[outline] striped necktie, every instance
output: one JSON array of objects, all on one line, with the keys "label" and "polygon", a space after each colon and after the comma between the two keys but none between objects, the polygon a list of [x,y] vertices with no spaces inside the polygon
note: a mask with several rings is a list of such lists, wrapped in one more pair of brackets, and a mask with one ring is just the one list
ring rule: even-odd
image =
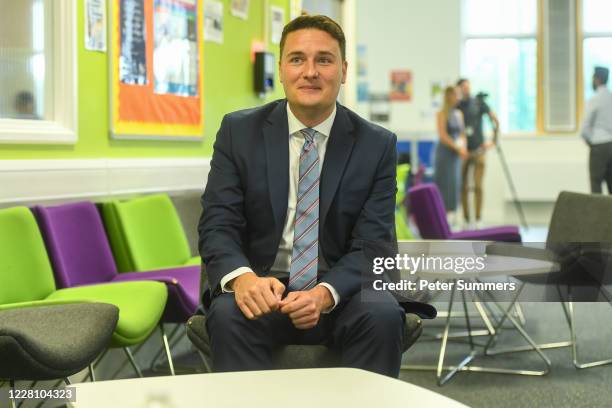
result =
[{"label": "striped necktie", "polygon": [[307,290],[314,286],[317,280],[318,256],[319,208],[319,160],[317,148],[314,140],[316,132],[314,129],[307,128],[300,131],[305,139],[300,156],[297,201],[294,229],[293,247],[289,280],[289,289],[293,291]]}]

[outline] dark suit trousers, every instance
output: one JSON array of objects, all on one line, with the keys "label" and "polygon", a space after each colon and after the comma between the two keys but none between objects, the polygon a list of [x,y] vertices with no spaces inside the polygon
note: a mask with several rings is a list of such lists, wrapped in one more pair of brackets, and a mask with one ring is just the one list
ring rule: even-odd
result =
[{"label": "dark suit trousers", "polygon": [[363,369],[393,377],[398,377],[401,363],[403,332],[405,313],[390,293],[367,291],[367,300],[362,299],[361,292],[342,302],[329,314],[322,314],[318,324],[314,328],[306,330],[295,329],[287,315],[276,312],[261,317],[255,320],[246,319],[236,304],[233,293],[225,293],[214,298],[207,316],[207,327],[211,340],[213,370],[217,372],[273,369],[272,354],[275,349],[288,344],[320,344],[325,345],[339,352],[343,366]]},{"label": "dark suit trousers", "polygon": [[590,180],[592,193],[602,193],[602,182],[605,181],[608,189],[608,193],[612,195],[612,142],[606,143],[591,145],[589,159]]}]

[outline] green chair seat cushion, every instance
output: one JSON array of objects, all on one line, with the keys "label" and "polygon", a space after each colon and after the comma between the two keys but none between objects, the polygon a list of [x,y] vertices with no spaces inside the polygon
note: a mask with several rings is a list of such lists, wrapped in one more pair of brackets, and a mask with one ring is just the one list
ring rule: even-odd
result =
[{"label": "green chair seat cushion", "polygon": [[11,378],[17,380],[43,380],[66,377],[83,369],[89,364],[102,352],[109,342],[118,318],[118,309],[113,305],[98,303],[78,303],[80,304],[49,305],[34,307],[20,307],[0,310],[0,378]]},{"label": "green chair seat cushion", "polygon": [[200,256],[197,256],[190,258],[188,261],[183,264],[183,266],[190,266],[197,265],[201,265],[202,261]]},{"label": "green chair seat cushion", "polygon": [[63,289],[58,290],[45,299],[55,301],[77,301],[81,300],[107,303],[117,306],[120,310],[118,323],[112,338],[111,347],[122,347],[139,343],[145,340],[155,328],[162,315],[166,304],[167,294],[167,287],[164,283],[149,281],[139,281],[137,282],[123,282],[82,286]]}]

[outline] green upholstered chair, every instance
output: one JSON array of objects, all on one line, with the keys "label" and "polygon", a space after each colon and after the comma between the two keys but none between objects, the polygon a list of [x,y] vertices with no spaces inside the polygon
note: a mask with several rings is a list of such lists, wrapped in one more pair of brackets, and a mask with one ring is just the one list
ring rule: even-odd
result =
[{"label": "green upholstered chair", "polygon": [[143,271],[181,266],[197,265],[201,263],[199,256],[192,257],[190,251],[188,242],[179,217],[173,204],[169,197],[164,194],[157,194],[137,198],[126,201],[115,201],[104,203],[101,208],[105,224],[119,272]]},{"label": "green upholstered chair", "polygon": [[401,164],[397,166],[397,173],[396,178],[397,184],[396,203],[395,218],[396,234],[398,240],[412,240],[414,237],[408,226],[408,225],[404,202],[406,195],[405,186],[410,170],[410,164]]},{"label": "green upholstered chair", "polygon": [[164,283],[149,281],[123,282],[81,286],[56,290],[53,273],[41,234],[31,211],[24,206],[0,210],[0,304],[4,310],[31,306],[38,306],[64,304],[83,302],[94,302],[107,303],[115,306],[120,310],[118,322],[111,337],[110,347],[123,347],[139,375],[141,374],[132,357],[127,346],[143,342],[157,326],[166,305],[167,289]]}]

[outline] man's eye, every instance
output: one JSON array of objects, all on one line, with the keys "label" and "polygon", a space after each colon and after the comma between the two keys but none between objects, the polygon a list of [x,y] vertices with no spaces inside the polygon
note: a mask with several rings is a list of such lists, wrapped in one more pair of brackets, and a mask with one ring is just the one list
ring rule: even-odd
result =
[{"label": "man's eye", "polygon": [[321,57],[320,59],[319,57],[319,62],[323,64],[330,64],[332,62],[330,58],[326,57]]},{"label": "man's eye", "polygon": [[299,63],[301,61],[301,57],[292,57],[290,60],[291,63]]}]

